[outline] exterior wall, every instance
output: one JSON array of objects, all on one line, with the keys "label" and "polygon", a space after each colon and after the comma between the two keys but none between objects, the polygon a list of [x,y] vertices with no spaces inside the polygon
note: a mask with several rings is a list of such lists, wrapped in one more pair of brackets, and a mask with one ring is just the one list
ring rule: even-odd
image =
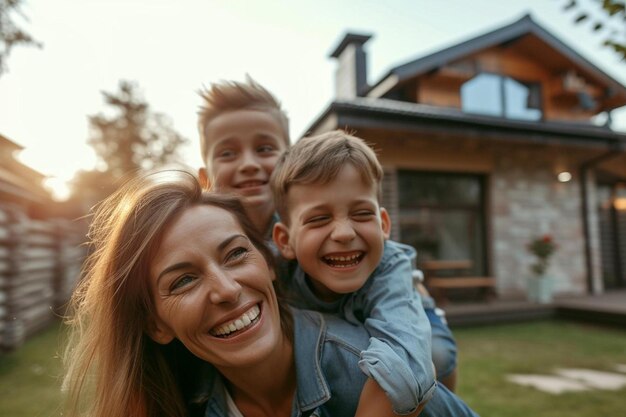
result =
[{"label": "exterior wall", "polygon": [[[581,188],[580,181],[572,167],[577,166],[584,157],[583,153],[565,149],[535,145],[508,144],[473,140],[445,140],[421,137],[413,138],[379,132],[356,132],[377,149],[381,163],[385,166],[388,177],[383,187],[396,187],[383,195],[383,204],[391,208],[392,222],[397,223],[397,203],[393,203],[393,195],[397,194],[396,173],[398,169],[486,174],[487,239],[488,263],[497,283],[498,295],[505,297],[524,296],[533,258],[525,248],[529,241],[544,234],[551,234],[559,247],[551,262],[549,273],[555,278],[555,294],[584,294],[587,290]],[[568,166],[574,177],[569,183],[559,183],[556,178],[557,171]],[[597,256],[599,252],[597,235],[592,246]],[[596,206],[591,202],[590,217],[596,214]],[[401,240],[401,230],[394,230],[394,238]],[[563,154],[570,157],[564,161]]]},{"label": "exterior wall", "polygon": [[529,268],[533,260],[526,250],[526,245],[531,239],[546,234],[551,234],[559,247],[552,260],[548,273],[555,278],[555,293],[586,293],[586,272],[580,186],[580,179],[575,177],[568,183],[557,182],[553,168],[554,156],[544,147],[498,147],[495,153],[495,166],[492,176],[491,200],[493,232],[493,257],[499,293],[503,295],[522,293],[526,288],[526,278],[530,275]]}]

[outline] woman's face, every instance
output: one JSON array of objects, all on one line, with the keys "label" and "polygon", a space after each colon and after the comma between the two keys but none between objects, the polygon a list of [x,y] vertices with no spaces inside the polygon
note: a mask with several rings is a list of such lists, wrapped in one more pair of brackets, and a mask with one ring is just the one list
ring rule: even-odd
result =
[{"label": "woman's face", "polygon": [[185,209],[166,229],[161,242],[150,264],[149,279],[157,316],[150,336],[159,343],[165,344],[177,338],[195,355],[219,368],[248,366],[262,360],[281,344],[282,336],[278,304],[272,284],[274,276],[263,256],[252,244],[233,215],[223,209],[207,205],[200,205]]}]

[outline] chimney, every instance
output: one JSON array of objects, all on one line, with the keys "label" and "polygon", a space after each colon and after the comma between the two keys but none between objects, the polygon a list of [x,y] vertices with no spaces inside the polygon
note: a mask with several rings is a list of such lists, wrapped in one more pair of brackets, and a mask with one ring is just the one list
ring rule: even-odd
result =
[{"label": "chimney", "polygon": [[350,99],[356,97],[363,96],[368,87],[367,80],[366,55],[363,46],[373,35],[361,34],[347,33],[339,44],[329,56],[338,60],[338,65],[335,75],[335,98],[340,99]]}]

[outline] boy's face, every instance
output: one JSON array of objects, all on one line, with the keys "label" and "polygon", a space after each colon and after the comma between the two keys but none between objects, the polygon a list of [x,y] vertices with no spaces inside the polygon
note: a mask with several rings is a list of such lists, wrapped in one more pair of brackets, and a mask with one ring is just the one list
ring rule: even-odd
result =
[{"label": "boy's face", "polygon": [[224,113],[210,121],[205,128],[205,135],[208,140],[205,158],[208,167],[200,170],[200,178],[209,181],[216,191],[223,193],[233,193],[240,196],[245,207],[256,209],[264,208],[273,210],[273,199],[269,185],[269,179],[279,157],[287,147],[283,129],[277,118],[271,113],[258,110],[243,109]]},{"label": "boy's face", "polygon": [[337,298],[342,294],[354,292],[360,288],[379,264],[384,250],[384,240],[389,237],[390,219],[385,209],[378,206],[376,185],[363,182],[358,171],[351,165],[346,165],[332,181],[326,184],[294,185],[288,191],[289,226],[280,223],[275,226],[273,237],[283,256],[289,259],[296,258],[302,268],[310,278],[315,291],[320,298],[330,301]]}]

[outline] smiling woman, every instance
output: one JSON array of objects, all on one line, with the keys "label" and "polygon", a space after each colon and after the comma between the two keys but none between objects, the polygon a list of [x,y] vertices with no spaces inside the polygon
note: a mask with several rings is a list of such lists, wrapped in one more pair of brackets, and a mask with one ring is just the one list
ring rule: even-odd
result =
[{"label": "smiling woman", "polygon": [[[114,416],[295,416],[308,415],[331,416],[353,416],[366,378],[357,365],[361,350],[367,346],[370,337],[362,327],[351,325],[335,317],[284,308],[274,287],[275,275],[271,253],[246,217],[239,200],[202,191],[192,174],[180,171],[170,171],[139,176],[121,188],[98,208],[90,231],[92,254],[85,266],[85,276],[73,295],[69,322],[72,332],[64,359],[67,369],[64,385],[68,394],[67,415]],[[441,385],[424,410],[423,416],[474,416],[473,411]]]}]

